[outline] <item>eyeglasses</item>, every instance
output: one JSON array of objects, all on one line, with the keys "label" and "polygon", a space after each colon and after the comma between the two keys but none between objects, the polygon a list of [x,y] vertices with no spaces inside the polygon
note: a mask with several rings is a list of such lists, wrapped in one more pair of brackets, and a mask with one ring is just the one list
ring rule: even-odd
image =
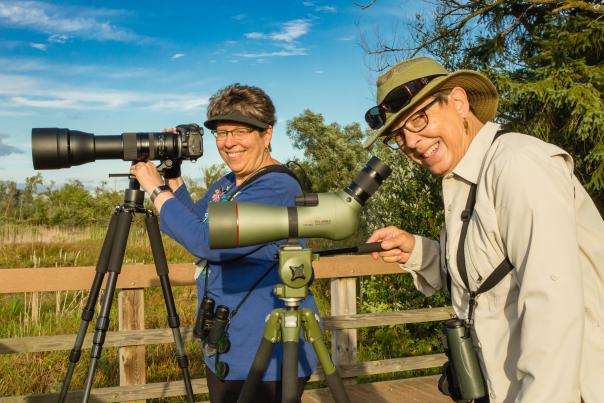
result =
[{"label": "eyeglasses", "polygon": [[433,100],[410,116],[400,128],[392,131],[390,135],[386,137],[382,142],[395,151],[405,146],[405,135],[404,130],[415,133],[420,132],[426,128],[429,122],[428,116],[426,112],[428,109],[438,102],[439,98],[434,98]]},{"label": "eyeglasses", "polygon": [[248,135],[255,131],[260,129],[249,127],[241,127],[231,130],[211,130],[212,134],[213,134],[217,142],[222,142],[226,141],[229,133],[230,133],[233,139],[242,140],[247,139]]},{"label": "eyeglasses", "polygon": [[369,109],[365,115],[365,119],[371,129],[378,129],[384,125],[386,121],[386,113],[396,113],[406,106],[416,94],[420,91],[431,81],[435,78],[445,74],[438,74],[435,75],[424,77],[410,81],[399,86],[390,91],[381,103]]}]

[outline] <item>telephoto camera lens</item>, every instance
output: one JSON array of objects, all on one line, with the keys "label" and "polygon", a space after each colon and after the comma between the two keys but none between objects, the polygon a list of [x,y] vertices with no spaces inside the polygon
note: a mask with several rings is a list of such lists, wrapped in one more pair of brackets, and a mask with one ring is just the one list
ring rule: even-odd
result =
[{"label": "telephoto camera lens", "polygon": [[196,124],[178,125],[175,132],[148,132],[126,133],[115,135],[101,136],[74,130],[55,128],[32,128],[32,155],[34,170],[67,168],[103,159],[121,159],[125,161],[175,160],[182,159],[195,160],[203,154],[202,141],[203,130]]}]

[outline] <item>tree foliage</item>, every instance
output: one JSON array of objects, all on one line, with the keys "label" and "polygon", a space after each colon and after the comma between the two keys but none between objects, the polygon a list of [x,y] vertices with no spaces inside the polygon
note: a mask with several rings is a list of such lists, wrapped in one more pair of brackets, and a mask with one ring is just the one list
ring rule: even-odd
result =
[{"label": "tree foliage", "polygon": [[375,56],[377,69],[381,70],[404,58],[426,53],[438,59],[450,70],[466,68],[482,71],[493,80],[501,95],[498,119],[507,128],[536,136],[544,140],[558,145],[571,153],[575,160],[576,172],[601,210],[604,211],[604,65],[604,5],[597,1],[480,0],[458,1],[438,0],[435,4],[434,15],[418,15],[412,29],[413,43],[402,47],[397,38],[390,38],[390,42],[379,38],[374,45],[365,45],[368,53]]},{"label": "tree foliage", "polygon": [[362,148],[361,141],[364,135],[359,124],[355,123],[343,127],[336,123],[326,124],[322,115],[313,112],[307,109],[300,115],[287,122],[287,134],[292,140],[295,147],[304,151],[305,159],[295,161],[302,167],[296,173],[300,176],[306,175],[312,184],[314,192],[322,192],[339,190],[348,185],[353,178],[368,159],[368,153]]}]

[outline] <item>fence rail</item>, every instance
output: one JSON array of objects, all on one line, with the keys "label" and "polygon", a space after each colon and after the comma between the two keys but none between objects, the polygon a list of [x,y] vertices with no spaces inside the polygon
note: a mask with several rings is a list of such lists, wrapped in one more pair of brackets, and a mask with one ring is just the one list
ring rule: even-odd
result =
[{"label": "fence rail", "polygon": [[[399,265],[377,262],[367,256],[324,257],[313,264],[316,278],[331,278],[331,315],[323,318],[324,328],[332,331],[332,358],[344,378],[437,367],[445,362],[445,354],[438,354],[373,361],[359,362],[356,357],[357,341],[357,329],[366,327],[437,321],[451,317],[452,311],[450,307],[408,310],[400,312],[356,314],[357,286],[357,276],[401,274]],[[139,314],[142,310],[144,288],[159,287],[159,282],[153,265],[124,265],[117,284],[119,291],[119,329],[131,329],[108,333],[103,347],[119,347],[121,357],[127,357],[126,362],[144,364],[144,345],[173,343],[171,329],[143,329],[144,323]],[[89,290],[95,271],[95,267],[72,267],[68,268],[0,269],[0,294],[11,293],[77,290]],[[120,365],[120,386],[92,389],[91,401],[127,401],[184,395],[184,385],[179,381],[147,384],[140,370],[134,365]],[[64,350],[71,350],[76,335],[59,335],[0,339],[0,354],[28,353]],[[190,264],[171,264],[170,269],[170,278],[172,286],[194,285],[194,266]],[[55,394],[0,397],[0,403],[49,401],[57,398]],[[205,378],[192,380],[194,393],[207,393]],[[180,328],[185,341],[193,339],[192,326]],[[69,394],[69,401],[81,399],[81,391],[74,391]],[[88,334],[83,346],[91,346],[92,334]],[[311,380],[323,379],[320,368]]]}]

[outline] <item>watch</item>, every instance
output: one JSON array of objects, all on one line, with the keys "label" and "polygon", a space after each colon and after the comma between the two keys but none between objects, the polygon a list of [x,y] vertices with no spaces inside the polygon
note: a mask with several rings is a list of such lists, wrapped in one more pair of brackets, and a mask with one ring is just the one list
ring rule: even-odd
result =
[{"label": "watch", "polygon": [[152,203],[153,203],[159,194],[166,191],[171,192],[171,188],[167,185],[163,184],[164,185],[160,185],[155,188],[150,195],[150,199]]}]

